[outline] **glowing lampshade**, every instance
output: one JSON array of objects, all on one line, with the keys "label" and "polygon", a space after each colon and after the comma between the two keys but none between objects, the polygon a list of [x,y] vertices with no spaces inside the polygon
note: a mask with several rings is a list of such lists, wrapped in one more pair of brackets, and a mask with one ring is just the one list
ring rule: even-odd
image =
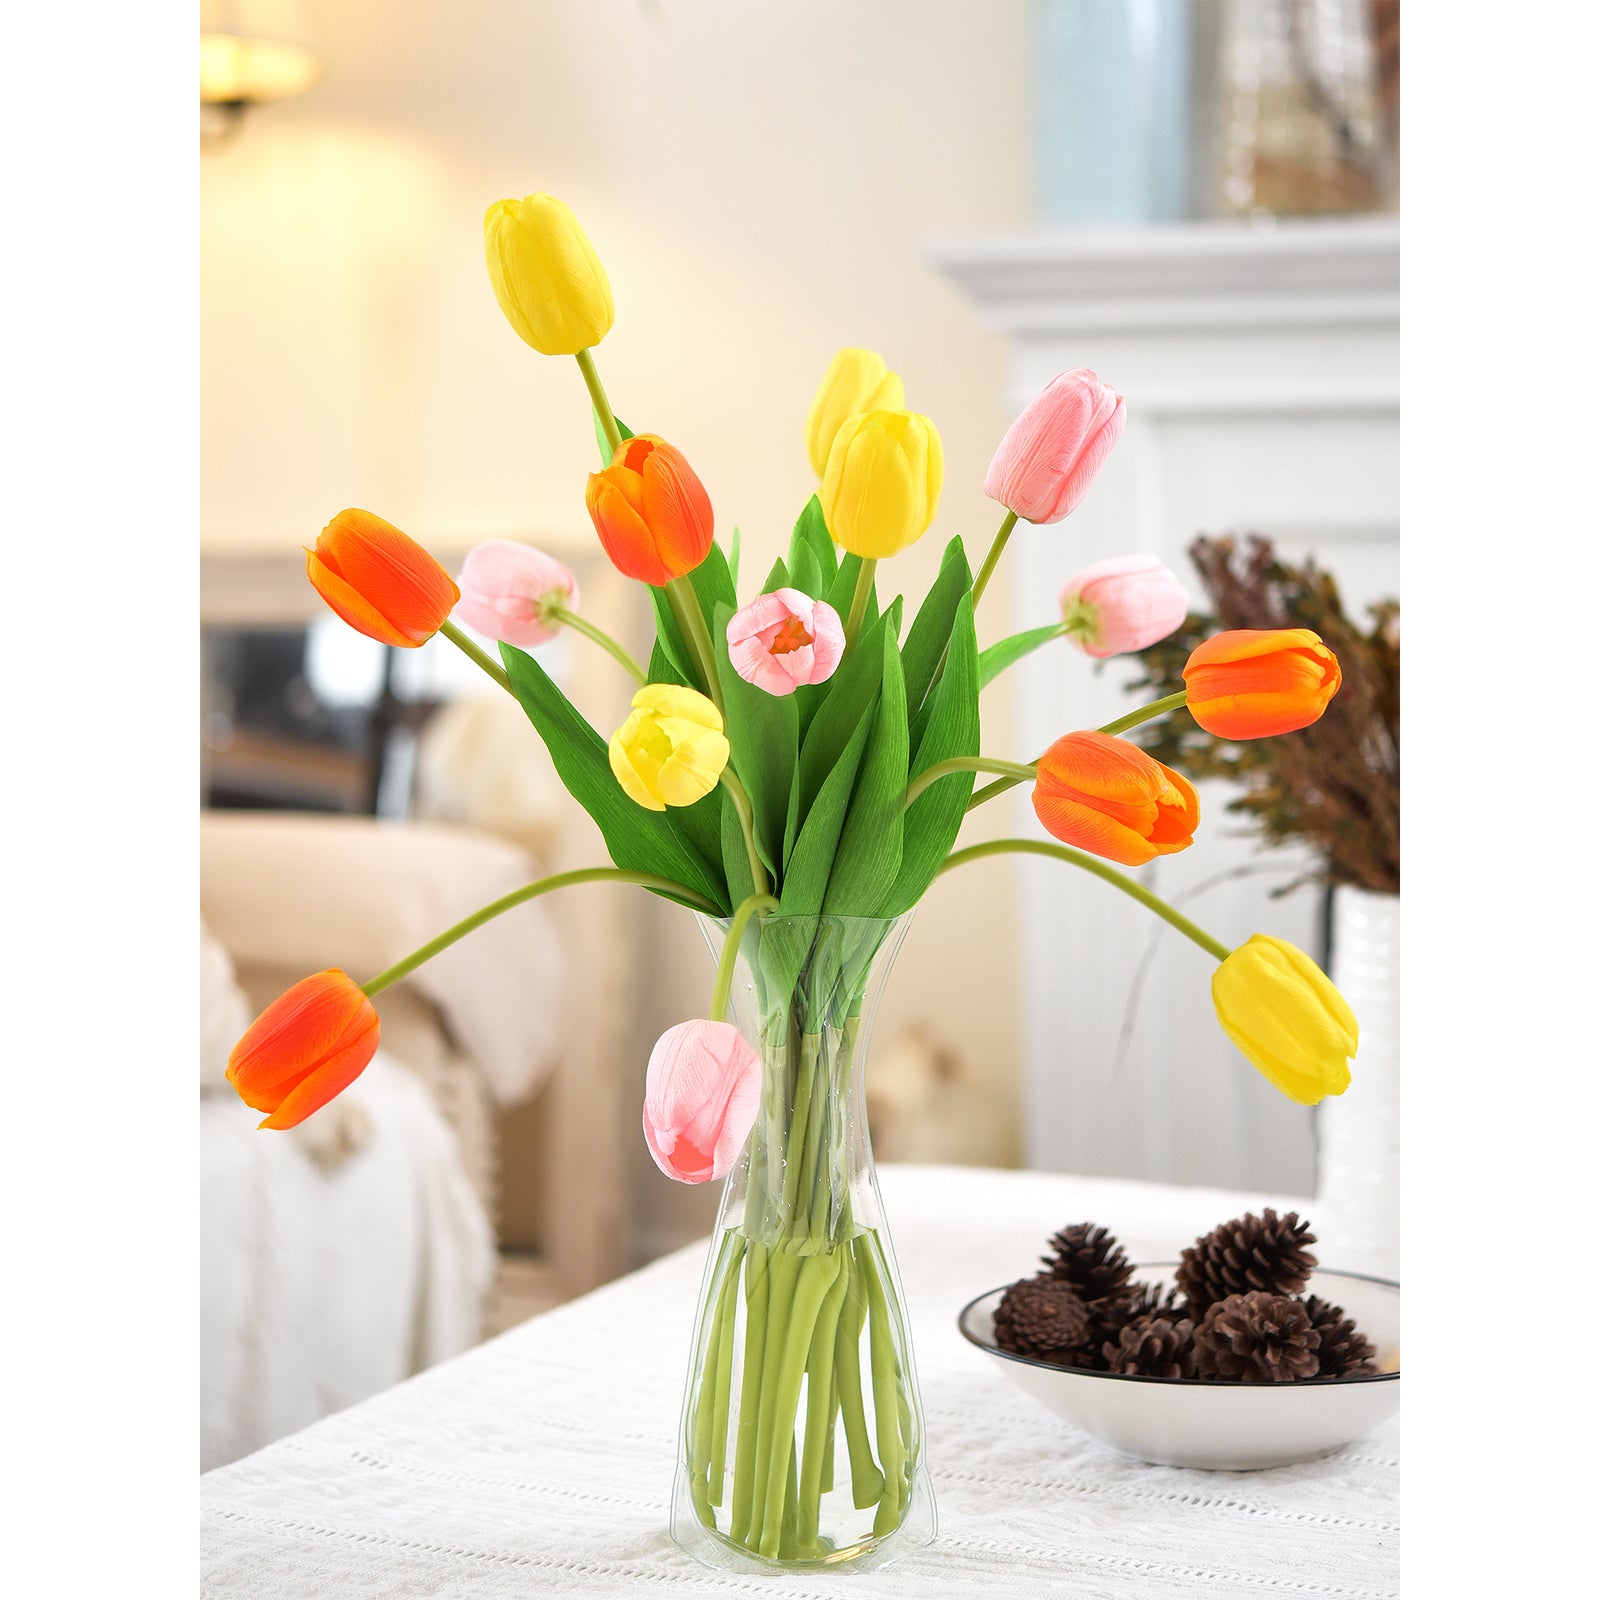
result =
[{"label": "glowing lampshade", "polygon": [[316,83],[323,71],[320,55],[307,43],[300,7],[275,0],[213,0],[202,6],[200,49],[201,100],[203,105],[241,106],[282,100],[304,92]]},{"label": "glowing lampshade", "polygon": [[310,88],[322,74],[322,63],[310,48],[289,41],[214,34],[201,36],[201,99],[203,104],[263,103],[293,97]]}]

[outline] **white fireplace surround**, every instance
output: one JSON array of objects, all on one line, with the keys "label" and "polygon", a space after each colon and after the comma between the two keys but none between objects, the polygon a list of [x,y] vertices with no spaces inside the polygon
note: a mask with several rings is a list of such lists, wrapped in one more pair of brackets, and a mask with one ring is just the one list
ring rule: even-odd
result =
[{"label": "white fireplace surround", "polygon": [[[1196,533],[1265,532],[1290,558],[1313,554],[1338,577],[1350,611],[1398,591],[1399,237],[1392,217],[1253,223],[1203,223],[940,242],[929,257],[967,296],[982,323],[1011,339],[1005,403],[1013,415],[1059,370],[1086,365],[1128,397],[1126,432],[1085,502],[1067,523],[1043,530],[1022,526],[1010,547],[1012,618],[988,618],[983,641],[1050,619],[1060,583],[1087,562],[1140,550],[1159,555],[1184,577],[1197,604],[1204,593],[1184,553]],[[1315,1182],[1313,1114],[1286,1101],[1251,1070],[1218,1029],[1209,1000],[1210,959],[1100,882],[1047,862],[1020,863],[1025,963],[1024,1155],[1033,1167],[1310,1194]],[[1272,899],[1307,863],[1301,851],[1263,852],[1239,819],[1226,815],[1227,787],[1202,785],[1203,829],[1194,849],[1141,870],[1140,876],[1229,944],[1271,931],[1323,956],[1323,898],[1315,889]],[[1063,732],[1108,720],[1136,704],[1122,686],[1136,673],[1114,661],[1101,671],[1057,645],[1014,668],[1019,740],[1035,755]],[[1025,796],[1009,798],[1018,832],[1041,834]]]}]

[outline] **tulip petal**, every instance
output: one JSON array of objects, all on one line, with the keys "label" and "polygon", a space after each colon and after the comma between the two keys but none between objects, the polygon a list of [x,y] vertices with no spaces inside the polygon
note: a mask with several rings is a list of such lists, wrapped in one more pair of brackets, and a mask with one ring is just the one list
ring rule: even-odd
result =
[{"label": "tulip petal", "polygon": [[259,1129],[285,1130],[294,1126],[328,1103],[352,1083],[370,1063],[376,1053],[379,1041],[377,1032],[363,1035],[329,1057],[313,1072],[306,1075],[285,1097],[276,1110],[257,1125]]},{"label": "tulip petal", "polygon": [[754,1123],[759,1101],[760,1063],[753,1049],[729,1024],[700,1019],[676,1025],[659,1038],[647,1067],[642,1126],[651,1156],[666,1175],[684,1182],[704,1182],[727,1175]]},{"label": "tulip petal", "polygon": [[544,608],[553,598],[574,611],[580,601],[576,580],[560,562],[533,547],[508,540],[488,540],[475,547],[466,557],[460,576],[461,597],[456,607],[456,617],[482,634],[528,650],[554,637],[561,626],[547,617]]},{"label": "tulip petal", "polygon": [[379,1020],[369,998],[342,970],[330,969],[302,980],[266,1008],[241,1038],[230,1057],[226,1075],[240,1097],[254,1109],[271,1113],[260,1127],[284,1128],[294,1125],[346,1087],[373,1058],[380,1038]]},{"label": "tulip petal", "polygon": [[1036,524],[1053,524],[1068,515],[1082,499],[1121,432],[1124,419],[1124,400],[1087,368],[1060,373],[1024,409],[1005,434],[994,455],[984,481],[984,492],[1024,519]]},{"label": "tulip petal", "polygon": [[1124,865],[1144,865],[1160,852],[1134,829],[1099,810],[1065,796],[1041,795],[1036,787],[1034,795],[1034,807],[1040,821],[1051,834],[1062,842]]},{"label": "tulip petal", "polygon": [[1212,980],[1213,1000],[1221,1026],[1237,1046],[1280,1091],[1302,1104],[1315,1104],[1328,1094],[1342,1094],[1350,1082],[1349,1057],[1355,1053],[1360,1039],[1355,1017],[1341,995],[1311,959],[1286,941],[1256,934],[1220,964]]},{"label": "tulip petal", "polygon": [[1126,740],[1083,729],[1058,739],[1039,761],[1033,795],[1034,810],[1047,830],[1064,842],[1127,865],[1141,865],[1157,855],[1173,854],[1190,846],[1199,820],[1198,798],[1187,780]]},{"label": "tulip petal", "polygon": [[369,632],[372,617],[380,618],[382,631],[370,633],[388,643],[414,648],[433,636],[459,598],[459,590],[444,568],[418,543],[380,517],[352,507],[338,514],[321,530],[313,557],[308,555],[308,576],[331,606],[360,631]]},{"label": "tulip petal", "polygon": [[412,648],[424,642],[393,624],[336,572],[327,566],[314,551],[306,550],[306,568],[308,578],[323,600],[341,619],[358,632],[385,644],[402,648]]}]

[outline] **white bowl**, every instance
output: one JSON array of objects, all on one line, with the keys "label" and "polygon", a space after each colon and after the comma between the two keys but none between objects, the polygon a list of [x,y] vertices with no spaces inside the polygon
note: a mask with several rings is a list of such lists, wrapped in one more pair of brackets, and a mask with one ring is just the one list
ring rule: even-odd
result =
[{"label": "white bowl", "polygon": [[[994,1343],[993,1314],[1005,1289],[992,1290],[969,1303],[957,1318],[961,1332],[1044,1405],[1108,1446],[1153,1464],[1217,1470],[1250,1470],[1286,1465],[1327,1455],[1370,1431],[1399,1408],[1399,1284],[1353,1273],[1315,1271],[1306,1290],[1342,1307],[1378,1350],[1378,1364],[1395,1370],[1335,1380],[1256,1384],[1145,1377],[1060,1367],[1001,1349]],[[1136,1281],[1171,1284],[1174,1262],[1137,1266]]]}]

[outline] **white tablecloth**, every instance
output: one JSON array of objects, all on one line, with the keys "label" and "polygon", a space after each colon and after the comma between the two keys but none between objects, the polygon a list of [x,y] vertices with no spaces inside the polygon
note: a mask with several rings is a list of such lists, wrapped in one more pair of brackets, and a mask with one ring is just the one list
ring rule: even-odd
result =
[{"label": "white tablecloth", "polygon": [[1279,1197],[983,1169],[885,1167],[882,1188],[907,1292],[926,1414],[927,1450],[941,1517],[938,1542],[879,1573],[739,1577],[708,1571],[677,1550],[666,1533],[680,1398],[704,1252],[684,1250],[202,1479],[204,1595],[227,1600],[450,1596],[485,1600],[545,1594],[661,1593],[798,1597],[891,1596],[912,1600],[971,1595],[1114,1597],[1275,1595],[1375,1600],[1397,1594],[1398,1421],[1323,1461],[1242,1475],[1150,1467],[1113,1453],[1040,1408],[956,1332],[955,1313],[973,1295],[1031,1271],[1044,1239],[1059,1225],[1088,1219],[1108,1225],[1138,1259],[1169,1259],[1200,1232],[1246,1209],[1297,1204]]}]

